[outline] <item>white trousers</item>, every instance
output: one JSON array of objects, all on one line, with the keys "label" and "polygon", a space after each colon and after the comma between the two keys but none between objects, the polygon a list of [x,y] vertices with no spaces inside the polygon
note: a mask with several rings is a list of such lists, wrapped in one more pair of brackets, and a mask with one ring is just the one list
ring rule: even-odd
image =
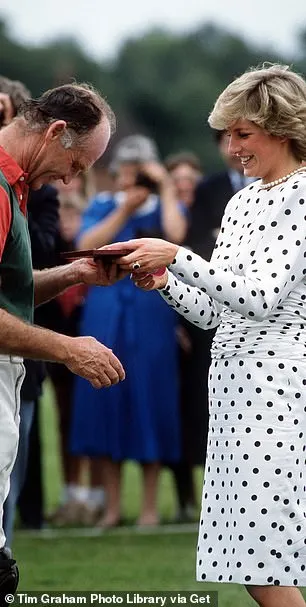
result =
[{"label": "white trousers", "polygon": [[0,549],[5,545],[5,537],[2,526],[3,512],[3,505],[9,491],[9,479],[16,458],[18,445],[19,425],[20,393],[21,388],[25,374],[25,369],[21,357],[0,354]]}]

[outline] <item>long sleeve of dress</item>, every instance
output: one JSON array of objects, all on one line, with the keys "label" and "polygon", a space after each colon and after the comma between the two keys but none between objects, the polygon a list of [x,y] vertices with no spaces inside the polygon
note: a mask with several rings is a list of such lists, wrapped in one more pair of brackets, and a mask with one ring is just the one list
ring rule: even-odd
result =
[{"label": "long sleeve of dress", "polygon": [[[168,272],[168,281],[166,287],[159,291],[164,300],[180,314],[186,317],[191,323],[199,326],[203,329],[209,329],[214,328],[220,323],[220,316],[221,306],[199,288],[184,283],[175,276],[172,272]],[[187,249],[182,250],[187,253]]]},{"label": "long sleeve of dress", "polygon": [[[176,282],[170,277],[165,298],[172,297],[175,302],[180,304],[179,313],[186,313],[180,309],[183,305],[191,316],[195,311],[195,289],[207,296],[204,318],[207,314],[207,307],[216,313],[219,306],[228,308],[252,320],[262,321],[281,304],[287,296],[304,278],[306,273],[305,216],[306,180],[302,178],[298,186],[283,187],[273,199],[270,192],[260,192],[261,200],[265,197],[262,209],[247,226],[241,223],[241,213],[247,206],[242,207],[239,213],[230,215],[233,205],[229,209],[224,218],[214,254],[210,262],[205,261],[197,255],[181,247],[173,263],[168,268],[176,277]],[[193,286],[188,292],[185,283]],[[243,259],[244,263],[239,263],[240,252]],[[254,205],[257,201],[248,199]],[[240,225],[236,217],[240,216]],[[251,246],[254,238],[254,250]]]}]

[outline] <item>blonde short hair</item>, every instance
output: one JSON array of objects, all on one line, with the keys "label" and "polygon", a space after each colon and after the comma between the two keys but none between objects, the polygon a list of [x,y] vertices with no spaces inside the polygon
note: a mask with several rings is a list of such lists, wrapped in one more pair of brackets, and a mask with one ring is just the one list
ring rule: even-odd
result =
[{"label": "blonde short hair", "polygon": [[252,68],[243,74],[228,85],[218,98],[210,115],[208,121],[211,127],[218,130],[227,129],[231,124],[240,119],[247,119],[264,129],[272,135],[289,138],[292,152],[299,161],[306,160],[306,82],[302,76],[292,71],[289,66],[276,64],[264,65],[259,68]]}]

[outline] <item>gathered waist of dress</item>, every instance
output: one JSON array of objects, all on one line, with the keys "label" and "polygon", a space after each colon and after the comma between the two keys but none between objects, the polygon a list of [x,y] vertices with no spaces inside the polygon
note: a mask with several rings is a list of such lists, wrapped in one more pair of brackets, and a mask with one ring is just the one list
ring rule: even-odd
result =
[{"label": "gathered waist of dress", "polygon": [[306,357],[306,323],[301,322],[302,318],[289,316],[287,317],[274,315],[260,322],[252,321],[237,314],[232,316],[228,315],[222,317],[213,341],[211,353],[213,358],[221,358],[235,356],[247,356],[264,357],[269,358],[273,356],[292,359],[300,359]]}]

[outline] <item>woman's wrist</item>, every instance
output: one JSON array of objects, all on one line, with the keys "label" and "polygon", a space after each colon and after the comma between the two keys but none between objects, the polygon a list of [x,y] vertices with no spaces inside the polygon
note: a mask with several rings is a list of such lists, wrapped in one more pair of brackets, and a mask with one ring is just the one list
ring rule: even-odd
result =
[{"label": "woman's wrist", "polygon": [[168,271],[166,268],[163,275],[159,277],[159,284],[157,288],[159,290],[164,290],[168,282]]},{"label": "woman's wrist", "polygon": [[180,247],[181,249],[180,245],[174,244],[176,243],[171,243],[171,260],[168,265],[174,264],[173,263],[178,254]]}]

